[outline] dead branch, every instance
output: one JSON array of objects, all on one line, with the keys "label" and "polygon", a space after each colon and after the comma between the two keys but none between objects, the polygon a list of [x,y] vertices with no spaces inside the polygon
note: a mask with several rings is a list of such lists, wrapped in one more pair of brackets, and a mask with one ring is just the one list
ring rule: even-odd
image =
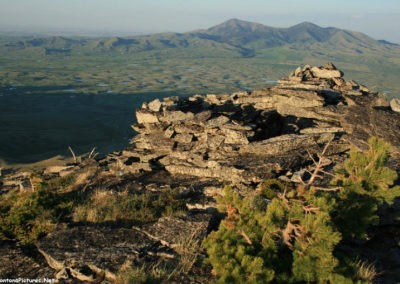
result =
[{"label": "dead branch", "polygon": [[283,241],[283,243],[287,245],[289,249],[293,249],[293,246],[291,242],[294,239],[292,238],[300,237],[302,234],[302,226],[295,224],[294,224],[289,220],[285,228],[281,230]]},{"label": "dead branch", "polygon": [[253,245],[252,241],[251,240],[247,234],[242,230],[239,234],[244,237],[244,238],[249,245]]},{"label": "dead branch", "polygon": [[280,193],[277,194],[278,196],[283,202],[288,210],[290,210],[290,205],[289,201],[286,197],[286,188],[282,194]]},{"label": "dead branch", "polygon": [[304,210],[306,214],[317,212],[318,212],[320,208],[318,207],[312,207],[308,205],[307,206],[303,206],[303,210]]},{"label": "dead branch", "polygon": [[68,148],[72,155],[74,160],[74,163],[77,164],[77,159],[75,154],[73,150],[69,145]]},{"label": "dead branch", "polygon": [[330,188],[314,187],[315,189],[319,191],[332,192],[338,191],[342,189],[342,187]]},{"label": "dead branch", "polygon": [[315,164],[315,168],[312,172],[308,172],[311,174],[311,177],[305,185],[306,188],[308,188],[314,184],[315,180],[315,179],[319,178],[323,178],[322,177],[319,172],[323,172],[323,164],[324,156],[327,150],[330,145],[330,142],[328,142],[321,153],[317,155],[319,159],[317,162],[309,151],[307,151],[307,152],[309,156],[314,163]]},{"label": "dead branch", "polygon": [[90,153],[88,157],[88,159],[96,158],[94,157],[97,156],[98,153],[95,153],[96,147],[94,147]]}]

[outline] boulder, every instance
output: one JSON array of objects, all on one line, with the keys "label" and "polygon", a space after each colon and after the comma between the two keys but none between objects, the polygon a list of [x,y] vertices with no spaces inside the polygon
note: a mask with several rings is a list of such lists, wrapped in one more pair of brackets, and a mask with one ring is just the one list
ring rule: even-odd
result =
[{"label": "boulder", "polygon": [[162,106],[162,104],[159,99],[156,99],[154,100],[149,103],[148,104],[148,109],[150,109],[150,110],[155,112],[159,112]]},{"label": "boulder", "polygon": [[229,122],[230,120],[229,118],[223,115],[221,115],[207,121],[206,123],[206,127],[211,128],[221,127],[223,125]]},{"label": "boulder", "polygon": [[314,77],[318,78],[325,79],[339,78],[343,76],[343,72],[342,72],[339,70],[332,70],[321,68],[315,66],[311,68],[311,71]]},{"label": "boulder", "polygon": [[137,110],[136,113],[137,122],[140,124],[149,124],[158,123],[159,121],[159,120],[156,114],[148,111],[146,110],[140,109],[142,110]]},{"label": "boulder", "polygon": [[399,99],[395,99],[395,98],[391,100],[390,103],[390,107],[392,110],[392,111],[396,112],[400,112],[400,101]]}]

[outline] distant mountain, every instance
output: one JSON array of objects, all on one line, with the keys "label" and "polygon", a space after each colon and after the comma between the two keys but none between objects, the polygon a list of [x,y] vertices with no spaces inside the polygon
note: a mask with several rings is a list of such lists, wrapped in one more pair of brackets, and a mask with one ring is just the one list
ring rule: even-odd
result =
[{"label": "distant mountain", "polygon": [[331,45],[338,45],[339,47],[348,46],[346,47],[357,46],[367,48],[381,48],[386,45],[394,45],[386,41],[378,41],[371,38],[364,34],[357,32],[348,31],[330,27],[324,28],[309,22],[304,22],[288,28],[276,28],[267,26],[260,24],[235,19],[231,19],[223,23],[200,32],[194,33],[201,37],[221,41],[235,45],[239,44],[248,48],[268,48],[278,46],[300,44],[327,43]]},{"label": "distant mountain", "polygon": [[168,52],[174,49],[179,52],[175,56],[233,56],[252,57],[263,54],[263,50],[279,47],[284,47],[301,51],[307,50],[316,54],[335,53],[340,52],[348,54],[376,53],[384,51],[400,51],[400,46],[383,40],[376,40],[362,33],[344,30],[331,27],[324,28],[309,22],[304,22],[288,28],[277,28],[237,19],[232,19],[208,29],[181,33],[164,33],[133,37],[91,38],[68,38],[62,37],[30,38],[2,44],[9,49],[25,49],[42,47],[48,55],[69,52],[104,52],[115,51],[119,53],[134,53],[152,51],[163,51]]}]

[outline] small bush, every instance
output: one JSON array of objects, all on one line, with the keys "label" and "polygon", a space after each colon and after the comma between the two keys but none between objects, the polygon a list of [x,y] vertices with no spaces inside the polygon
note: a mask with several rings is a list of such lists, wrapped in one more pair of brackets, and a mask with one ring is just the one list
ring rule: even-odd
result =
[{"label": "small bush", "polygon": [[75,196],[61,194],[57,192],[60,188],[56,187],[62,179],[64,187],[70,185],[73,181],[73,177],[67,177],[56,181],[44,182],[40,179],[36,178],[31,179],[35,181],[33,192],[12,192],[6,195],[1,196],[0,203],[0,238],[6,240],[14,240],[26,245],[31,243],[50,232],[55,226],[59,222],[71,213],[75,200]]}]

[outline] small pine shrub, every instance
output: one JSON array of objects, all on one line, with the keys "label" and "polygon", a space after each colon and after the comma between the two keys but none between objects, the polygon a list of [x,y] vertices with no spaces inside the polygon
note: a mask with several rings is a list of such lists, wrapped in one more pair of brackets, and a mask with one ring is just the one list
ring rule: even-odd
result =
[{"label": "small pine shrub", "polygon": [[400,195],[400,186],[391,187],[397,178],[397,173],[385,166],[390,148],[390,144],[380,139],[374,138],[369,139],[369,150],[365,152],[359,152],[353,149],[350,153],[350,158],[344,162],[343,166],[336,169],[336,173],[335,177],[332,181],[332,185],[341,187],[339,193],[334,196],[336,202],[331,214],[337,227],[344,237],[352,237],[367,238],[367,230],[370,226],[378,223],[379,219],[377,212],[379,206],[385,202],[389,204],[393,203],[394,199]]},{"label": "small pine shrub", "polygon": [[204,242],[208,255],[208,262],[212,265],[220,283],[267,283],[271,282],[284,283],[312,282],[325,283],[351,283],[359,281],[370,282],[376,273],[372,265],[351,265],[336,258],[334,252],[343,237],[365,236],[367,228],[378,220],[376,209],[384,202],[391,203],[396,196],[400,196],[399,187],[391,187],[397,178],[396,173],[385,166],[390,145],[381,140],[374,138],[369,141],[370,149],[364,153],[351,151],[349,158],[342,167],[337,169],[332,184],[336,187],[326,190],[307,184],[296,186],[268,179],[262,186],[262,190],[253,196],[243,197],[229,187],[225,187],[224,196],[217,198],[219,210],[226,214],[217,231],[211,232]]},{"label": "small pine shrub", "polygon": [[1,196],[0,201],[0,239],[7,240],[14,240],[24,245],[29,245],[39,238],[52,231],[56,224],[61,221],[69,215],[75,202],[75,196],[60,194],[56,191],[60,189],[56,186],[62,182],[63,186],[69,186],[73,181],[73,177],[60,178],[55,181],[44,182],[35,176],[31,179],[34,185],[34,192],[14,192]]}]

